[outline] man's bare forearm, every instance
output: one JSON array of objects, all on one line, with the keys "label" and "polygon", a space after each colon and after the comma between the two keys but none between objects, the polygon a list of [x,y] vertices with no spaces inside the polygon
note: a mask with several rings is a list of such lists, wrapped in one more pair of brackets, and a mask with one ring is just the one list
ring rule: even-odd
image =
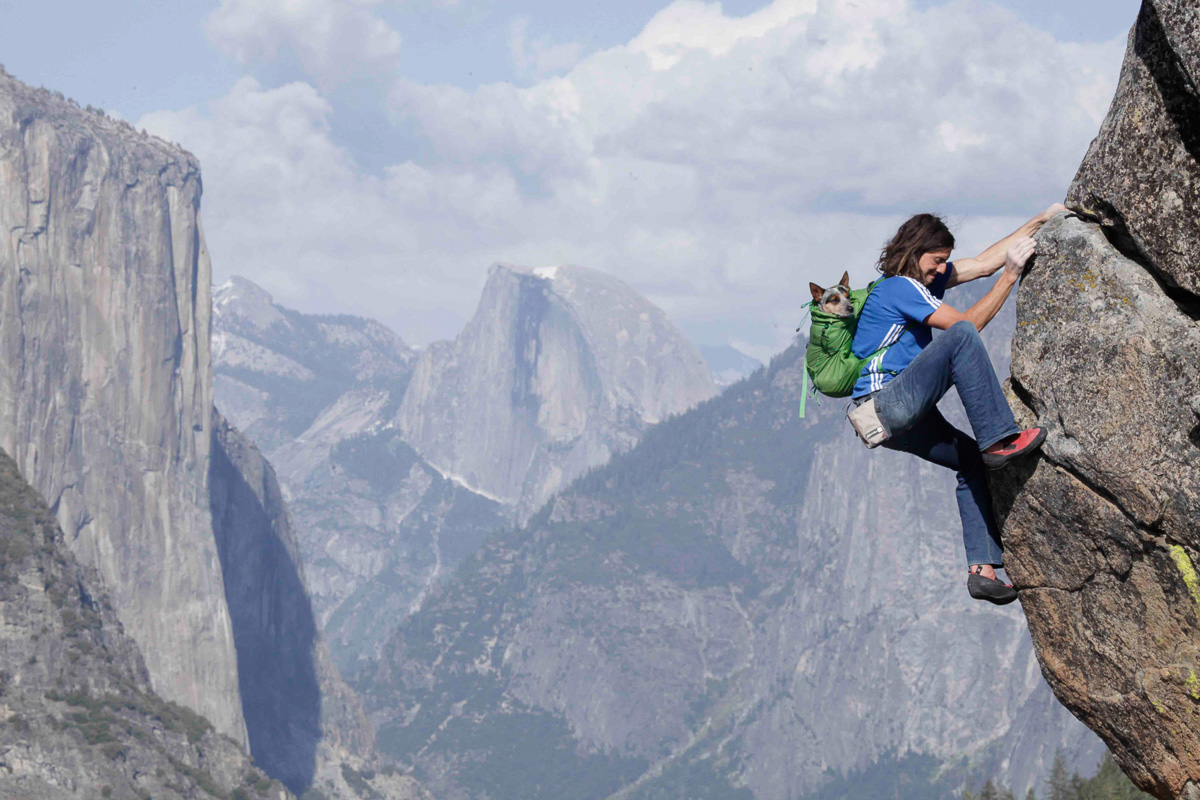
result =
[{"label": "man's bare forearm", "polygon": [[985,295],[965,312],[964,316],[981,331],[994,317],[1005,303],[1017,281],[1016,277],[1006,270]]},{"label": "man's bare forearm", "polygon": [[1005,255],[1010,246],[1018,239],[1033,236],[1042,226],[1046,220],[1042,214],[1028,221],[1011,234],[991,246],[978,256],[978,260],[984,265],[984,275],[990,276],[1000,269],[1005,263]]}]

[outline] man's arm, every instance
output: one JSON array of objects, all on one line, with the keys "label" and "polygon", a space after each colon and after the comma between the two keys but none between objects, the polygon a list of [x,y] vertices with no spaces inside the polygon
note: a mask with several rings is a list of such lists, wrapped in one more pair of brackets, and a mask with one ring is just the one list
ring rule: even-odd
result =
[{"label": "man's arm", "polygon": [[953,260],[954,270],[947,284],[947,288],[980,278],[992,275],[1004,265],[1007,251],[1018,239],[1032,237],[1050,219],[1057,213],[1067,209],[1061,204],[1055,204],[1027,222],[1011,234],[988,248],[976,258],[965,258]]},{"label": "man's arm", "polygon": [[978,330],[982,330],[994,317],[1004,304],[1023,272],[1025,265],[1036,249],[1036,243],[1032,238],[1026,237],[1015,241],[1007,251],[1003,263],[1006,269],[987,293],[969,309],[965,313],[957,311],[944,303],[924,320],[925,324],[944,330],[956,323],[965,320],[971,322]]}]

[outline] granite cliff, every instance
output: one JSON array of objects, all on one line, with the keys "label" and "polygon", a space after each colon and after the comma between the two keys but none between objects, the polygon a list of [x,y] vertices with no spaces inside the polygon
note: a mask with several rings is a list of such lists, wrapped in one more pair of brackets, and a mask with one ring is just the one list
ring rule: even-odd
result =
[{"label": "granite cliff", "polygon": [[674,329],[659,310],[613,278],[582,268],[526,269],[497,264],[492,270],[474,318],[456,341],[436,343],[419,356],[379,323],[356,317],[307,315],[282,307],[252,282],[236,277],[214,293],[213,358],[218,403],[251,438],[261,442],[285,489],[319,624],[345,674],[354,672],[419,604],[434,583],[474,552],[489,533],[506,527],[589,468],[630,447],[649,425],[714,393],[714,384],[697,351]]},{"label": "granite cliff", "polygon": [[411,779],[374,770],[371,760],[374,734],[353,691],[345,685],[317,628],[297,544],[273,468],[253,444],[214,410],[212,460],[210,469],[211,507],[237,649],[243,711],[254,761],[299,794],[313,787],[333,798],[371,797],[404,800],[419,798],[420,790]]},{"label": "granite cliff", "polygon": [[1133,27],[1115,99],[1070,188],[1066,204],[1074,211],[1042,229],[1038,258],[1020,288],[1012,367],[1013,401],[1026,421],[1039,420],[1051,429],[1039,458],[1003,475],[998,482],[1011,575],[1018,589],[1044,675],[1061,701],[1102,737],[1123,769],[1142,788],[1163,800],[1200,799],[1200,582],[1194,566],[1200,553],[1200,213],[1200,8],[1194,1],[1146,0]]},{"label": "granite cliff", "polygon": [[492,267],[476,313],[456,341],[431,344],[418,363],[397,417],[400,429],[413,448],[442,473],[515,509],[522,520],[537,509],[555,492],[591,468],[630,448],[648,427],[715,394],[713,378],[698,350],[671,325],[663,312],[616,279],[598,272],[574,266],[527,268],[498,263]]},{"label": "granite cliff", "polygon": [[[47,498],[68,546],[84,568],[95,568],[103,591],[141,658],[150,687],[184,714],[247,747],[263,768],[300,794],[315,784],[329,797],[409,797],[418,791],[408,778],[371,769],[371,732],[351,691],[342,683],[315,625],[297,550],[274,473],[255,448],[214,411],[210,355],[210,269],[199,221],[201,184],[198,166],[191,155],[102,115],[0,73],[0,228],[7,232],[0,250],[0,441],[38,492]],[[119,703],[123,687],[145,694],[141,685],[104,685],[100,705]],[[0,651],[0,670],[20,668],[19,653]]]},{"label": "granite cliff", "polygon": [[245,742],[234,642],[209,510],[207,476],[211,440],[212,384],[209,363],[209,263],[199,219],[200,173],[194,157],[126,125],[0,74],[0,417],[0,442],[54,511],[77,558],[99,571],[127,633],[139,644],[155,691],[206,716],[219,731]]}]

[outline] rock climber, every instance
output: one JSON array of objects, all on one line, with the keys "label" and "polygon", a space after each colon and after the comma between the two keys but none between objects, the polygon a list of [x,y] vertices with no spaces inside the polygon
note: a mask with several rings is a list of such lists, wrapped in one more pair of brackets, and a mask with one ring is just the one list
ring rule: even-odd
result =
[{"label": "rock climber", "polygon": [[[1040,446],[1046,435],[1043,427],[1020,429],[1004,396],[979,333],[994,317],[1015,287],[1036,247],[1033,235],[1064,206],[1056,203],[974,258],[950,259],[956,240],[941,218],[921,213],[907,220],[882,250],[877,268],[883,275],[862,308],[852,346],[855,357],[868,359],[851,394],[855,406],[874,399],[875,412],[890,434],[882,446],[909,453],[957,472],[957,494],[968,566],[968,591],[972,597],[1003,605],[1017,599],[1015,588],[997,578],[995,569],[1002,566],[1002,548],[984,468],[996,469]],[[941,300],[947,288],[991,275],[1004,270],[988,292],[964,313],[952,308]],[[957,388],[975,437],[953,427],[935,406],[952,385]],[[945,332],[935,338],[933,327]]]}]

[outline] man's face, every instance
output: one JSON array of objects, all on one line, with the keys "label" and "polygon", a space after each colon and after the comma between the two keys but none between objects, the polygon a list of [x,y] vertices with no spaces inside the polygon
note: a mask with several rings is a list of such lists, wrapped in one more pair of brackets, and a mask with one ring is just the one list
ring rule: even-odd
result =
[{"label": "man's face", "polygon": [[925,286],[930,286],[939,274],[944,273],[951,251],[947,249],[927,252],[920,257],[919,262],[920,279]]}]

